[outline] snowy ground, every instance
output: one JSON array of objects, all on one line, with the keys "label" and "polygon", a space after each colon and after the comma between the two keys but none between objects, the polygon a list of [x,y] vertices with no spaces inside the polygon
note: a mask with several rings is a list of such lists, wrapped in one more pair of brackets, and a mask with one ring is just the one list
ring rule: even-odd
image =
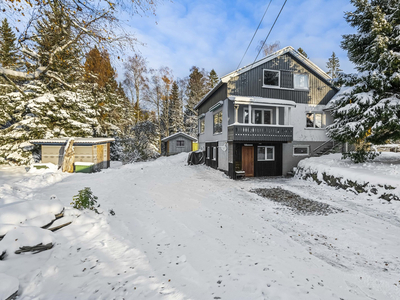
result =
[{"label": "snowy ground", "polygon": [[[296,179],[275,178],[232,181],[222,173],[204,166],[185,166],[186,155],[159,159],[155,161],[115,167],[95,174],[65,174],[48,171],[27,172],[22,168],[0,168],[0,206],[20,200],[47,200],[55,196],[67,207],[79,190],[89,186],[98,198],[103,214],[97,215],[91,211],[81,212],[68,208],[64,219],[73,220],[72,224],[54,233],[55,246],[50,250],[35,254],[12,255],[0,262],[0,272],[19,280],[21,299],[258,299],[400,299],[400,245],[399,240],[400,204],[388,202]],[[250,192],[253,188],[265,188],[281,187],[308,199],[327,203],[345,212],[325,216],[300,215],[274,202]],[[106,213],[111,209],[115,211],[115,217]]]}]

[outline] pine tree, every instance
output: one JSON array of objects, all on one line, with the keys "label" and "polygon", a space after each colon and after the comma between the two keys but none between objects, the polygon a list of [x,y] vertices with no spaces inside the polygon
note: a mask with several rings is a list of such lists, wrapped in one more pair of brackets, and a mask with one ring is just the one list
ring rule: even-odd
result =
[{"label": "pine tree", "polygon": [[214,69],[212,69],[209,74],[208,77],[208,88],[209,90],[213,89],[216,84],[218,83],[219,79],[217,74]]},{"label": "pine tree", "polygon": [[0,63],[3,67],[13,69],[17,67],[18,58],[17,54],[16,39],[14,32],[11,29],[6,18],[2,22],[0,29]]},{"label": "pine tree", "polygon": [[[400,138],[400,76],[398,72],[400,68],[399,46],[400,26],[400,0],[379,1],[351,0],[355,8],[355,12],[347,12],[345,18],[350,25],[358,30],[356,34],[343,35],[342,48],[348,51],[348,57],[353,62],[360,73],[355,75],[340,76],[340,81],[346,86],[330,101],[330,106],[333,110],[334,123],[328,127],[328,135],[337,140],[354,144],[363,143],[383,144],[391,140],[396,140]],[[369,158],[365,154],[363,159]]]},{"label": "pine tree", "polygon": [[340,68],[340,64],[339,59],[336,55],[335,52],[332,52],[332,56],[329,58],[326,66],[328,70],[327,73],[332,79],[336,79],[338,77],[338,73],[342,71]]},{"label": "pine tree", "polygon": [[189,79],[186,94],[187,92],[187,102],[185,106],[184,121],[186,134],[187,133],[192,136],[197,136],[197,113],[194,108],[195,105],[200,102],[203,97],[208,91],[206,83],[206,78],[204,70],[200,72],[199,67],[193,66],[190,71]]},{"label": "pine tree", "polygon": [[170,97],[170,124],[169,135],[171,135],[178,132],[183,130],[183,109],[181,100],[179,96],[179,89],[178,85],[176,81],[174,81],[172,87]]},{"label": "pine tree", "polygon": [[304,56],[304,57],[308,58],[308,56],[306,52],[300,47],[297,49],[297,53],[298,52]]}]

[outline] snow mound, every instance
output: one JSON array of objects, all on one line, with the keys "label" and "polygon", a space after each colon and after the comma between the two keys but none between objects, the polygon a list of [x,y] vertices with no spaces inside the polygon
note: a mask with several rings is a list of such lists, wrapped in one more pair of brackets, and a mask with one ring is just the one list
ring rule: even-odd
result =
[{"label": "snow mound", "polygon": [[51,163],[36,163],[32,165],[31,166],[28,172],[32,174],[39,173],[55,172],[58,170],[58,166]]},{"label": "snow mound", "polygon": [[[17,225],[25,222],[29,220],[36,225],[37,224],[42,224],[41,227],[47,224],[51,221],[47,222],[49,218],[49,214],[55,215],[59,213],[63,210],[63,206],[60,201],[54,199],[52,200],[34,200],[22,201],[4,205],[0,207],[0,232],[4,230],[2,227],[3,224],[13,225]],[[31,220],[43,216],[47,220],[39,219]]]},{"label": "snow mound", "polygon": [[55,242],[55,237],[54,233],[48,230],[43,229],[36,227],[27,227],[18,227],[8,232],[0,243],[0,253],[6,252],[8,256],[14,255],[16,250],[19,250],[20,247],[27,246],[35,246],[41,243],[44,244],[42,245]]},{"label": "snow mound", "polygon": [[0,273],[0,283],[1,281],[0,288],[0,299],[6,299],[18,291],[19,287],[19,281],[17,278],[7,275],[3,273]]},{"label": "snow mound", "polygon": [[355,180],[360,183],[378,185],[390,185],[396,188],[400,188],[400,153],[381,153],[381,155],[374,160],[358,164],[353,163],[350,159],[341,160],[341,154],[332,154],[319,157],[313,157],[304,159],[299,162],[298,168],[307,169],[313,172],[324,173],[349,180]]}]

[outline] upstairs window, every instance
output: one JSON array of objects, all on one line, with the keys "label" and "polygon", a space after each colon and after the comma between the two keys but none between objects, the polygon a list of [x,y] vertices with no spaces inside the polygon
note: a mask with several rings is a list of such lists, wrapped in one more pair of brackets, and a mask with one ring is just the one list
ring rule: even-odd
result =
[{"label": "upstairs window", "polygon": [[293,79],[294,77],[294,88],[297,89],[303,89],[308,90],[309,88],[309,79],[308,74],[305,74],[295,73]]},{"label": "upstairs window", "polygon": [[306,127],[309,128],[325,128],[325,115],[322,113],[307,113],[306,116]]},{"label": "upstairs window", "polygon": [[214,113],[213,120],[213,133],[215,134],[222,133],[222,111],[219,112],[215,114]]},{"label": "upstairs window", "polygon": [[280,73],[279,71],[271,70],[264,70],[264,83],[263,81],[264,86],[270,86],[279,87],[280,85]]},{"label": "upstairs window", "polygon": [[176,142],[176,146],[179,147],[184,147],[184,140],[177,140]]},{"label": "upstairs window", "polygon": [[200,126],[199,124],[200,132],[201,134],[205,132],[205,118],[201,118],[203,119],[200,119]]}]

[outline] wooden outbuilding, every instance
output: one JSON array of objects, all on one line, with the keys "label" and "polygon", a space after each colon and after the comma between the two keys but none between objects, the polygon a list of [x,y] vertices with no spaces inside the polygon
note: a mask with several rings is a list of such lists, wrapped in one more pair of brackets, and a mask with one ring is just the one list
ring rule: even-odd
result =
[{"label": "wooden outbuilding", "polygon": [[179,132],[162,139],[163,147],[165,155],[172,155],[184,152],[190,152],[195,150],[194,147],[194,143],[196,143],[197,139],[189,135],[182,132]]},{"label": "wooden outbuilding", "polygon": [[[75,168],[76,170],[78,165],[83,165],[92,166],[92,170],[96,171],[110,167],[110,143],[115,140],[112,138],[74,138],[73,147],[74,145],[74,156]],[[53,139],[44,139],[30,140],[30,143],[36,145],[41,145],[41,163],[50,163],[61,166],[63,162],[63,158],[66,146],[69,138],[55,138]]]}]

